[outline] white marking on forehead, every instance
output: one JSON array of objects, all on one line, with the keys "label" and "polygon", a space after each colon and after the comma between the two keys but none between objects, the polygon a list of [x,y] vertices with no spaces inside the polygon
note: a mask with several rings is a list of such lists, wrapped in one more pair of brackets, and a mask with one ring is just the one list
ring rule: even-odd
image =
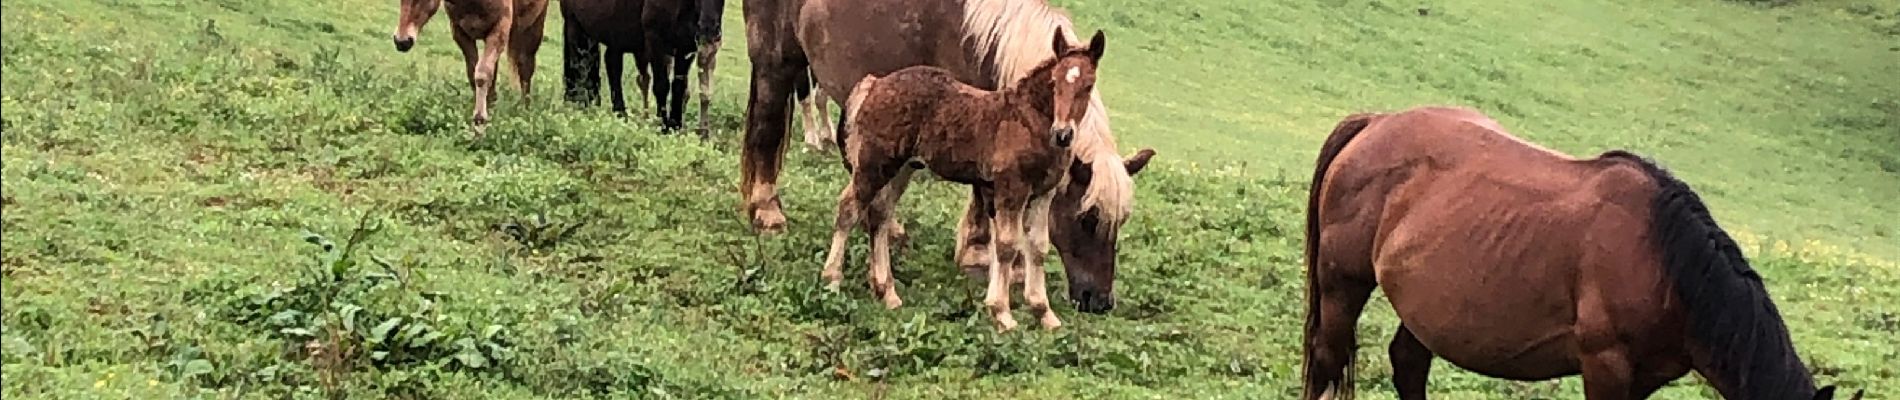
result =
[{"label": "white marking on forehead", "polygon": [[1066,73],[1065,78],[1066,82],[1073,83],[1080,74],[1079,67],[1071,67]]}]

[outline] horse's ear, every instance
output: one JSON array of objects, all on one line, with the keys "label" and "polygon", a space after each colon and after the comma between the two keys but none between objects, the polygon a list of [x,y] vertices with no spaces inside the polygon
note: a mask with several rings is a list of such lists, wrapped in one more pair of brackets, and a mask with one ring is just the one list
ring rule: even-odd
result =
[{"label": "horse's ear", "polygon": [[1059,26],[1054,30],[1052,42],[1052,50],[1055,57],[1060,57],[1070,50],[1070,45],[1067,39],[1064,31],[1062,27]]},{"label": "horse's ear", "polygon": [[1827,385],[1818,390],[1814,395],[1813,400],[1831,400],[1836,389],[1834,385]]},{"label": "horse's ear", "polygon": [[1154,150],[1150,148],[1145,148],[1123,162],[1129,175],[1136,175],[1144,168],[1155,154]]},{"label": "horse's ear", "polygon": [[1088,53],[1092,60],[1093,61],[1099,63],[1105,51],[1105,36],[1103,31],[1098,30],[1091,39],[1088,49]]}]

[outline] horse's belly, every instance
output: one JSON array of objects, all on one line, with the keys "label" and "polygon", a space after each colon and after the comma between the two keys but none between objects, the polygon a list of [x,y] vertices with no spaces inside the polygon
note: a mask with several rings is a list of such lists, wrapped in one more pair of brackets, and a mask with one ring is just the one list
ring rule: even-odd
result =
[{"label": "horse's belly", "polygon": [[[1527,380],[1540,380],[1577,373],[1579,367],[1574,348],[1575,303],[1561,286],[1508,279],[1491,279],[1442,273],[1434,274],[1385,273],[1378,276],[1403,324],[1434,354],[1462,368],[1500,378]],[[1421,288],[1439,288],[1427,291]]]}]

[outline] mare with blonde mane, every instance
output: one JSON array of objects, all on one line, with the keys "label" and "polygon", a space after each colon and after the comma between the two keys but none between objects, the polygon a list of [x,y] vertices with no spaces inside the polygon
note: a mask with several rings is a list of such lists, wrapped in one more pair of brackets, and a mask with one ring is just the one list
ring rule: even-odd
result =
[{"label": "mare with blonde mane", "polygon": [[[922,2],[900,0],[747,0],[744,9],[752,74],[741,159],[743,209],[754,230],[767,234],[781,231],[786,223],[776,185],[784,157],[791,103],[808,89],[806,101],[846,101],[859,79],[917,65],[927,65],[945,69],[962,82],[984,90],[996,90],[1020,77],[1041,61],[1055,56],[1047,41],[1058,32],[1074,32],[1067,13],[1040,0],[957,0]],[[1116,240],[1133,207],[1134,175],[1154,152],[1147,150],[1126,160],[1118,153],[1099,90],[1089,97],[1087,116],[1079,123],[1071,150],[1075,158],[1069,167],[1069,183],[1059,189],[1051,209],[1051,241],[1061,253],[1071,301],[1083,312],[1101,313],[1113,308]],[[990,202],[974,189],[959,224],[956,262],[975,277],[987,279],[981,272],[993,261],[991,226],[978,205]],[[1072,33],[1062,33],[1064,40],[1079,45]]]}]

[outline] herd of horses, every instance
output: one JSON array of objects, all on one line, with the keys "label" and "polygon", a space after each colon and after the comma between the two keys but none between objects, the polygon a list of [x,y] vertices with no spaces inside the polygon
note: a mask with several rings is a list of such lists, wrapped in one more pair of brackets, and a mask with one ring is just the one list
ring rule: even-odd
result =
[{"label": "herd of horses", "polygon": [[[1728,399],[1832,399],[1834,386],[1817,387],[1761,279],[1689,185],[1645,157],[1619,150],[1580,159],[1519,139],[1483,113],[1464,107],[1422,106],[1400,111],[1349,115],[1336,125],[1319,150],[1307,202],[1303,399],[1353,398],[1357,320],[1373,290],[1383,290],[1401,321],[1388,349],[1399,398],[1423,399],[1433,358],[1495,378],[1530,381],[1582,374],[1587,399],[1643,399],[1693,370]],[[1013,330],[1009,289],[1020,282],[1024,300],[1045,329],[1062,325],[1050,304],[1042,268],[1049,245],[1061,256],[1070,301],[1081,313],[1108,313],[1115,305],[1117,239],[1132,211],[1135,177],[1156,153],[1146,148],[1127,158],[1118,153],[1097,81],[1107,42],[1103,32],[1081,41],[1066,11],[1039,0],[742,0],[751,72],[740,161],[742,210],[758,234],[781,233],[787,226],[777,188],[794,101],[804,114],[805,144],[815,151],[835,148],[850,177],[839,196],[832,240],[821,277],[837,291],[852,230],[871,236],[868,275],[871,290],[888,308],[902,305],[891,272],[890,250],[909,240],[895,209],[913,173],[920,170],[971,189],[951,257],[967,275],[989,286],[983,301],[998,331]],[[604,62],[614,111],[624,113],[621,55],[633,55],[640,88],[667,132],[682,128],[688,69],[696,56],[701,69],[700,136],[705,139],[712,71],[719,46],[724,0],[562,0],[565,98],[582,105],[598,104],[600,64]],[[437,7],[446,6],[474,95],[473,126],[487,123],[500,51],[507,50],[527,99],[548,0],[402,0],[395,47],[406,52]],[[829,102],[842,105],[835,128],[825,120]]]}]

